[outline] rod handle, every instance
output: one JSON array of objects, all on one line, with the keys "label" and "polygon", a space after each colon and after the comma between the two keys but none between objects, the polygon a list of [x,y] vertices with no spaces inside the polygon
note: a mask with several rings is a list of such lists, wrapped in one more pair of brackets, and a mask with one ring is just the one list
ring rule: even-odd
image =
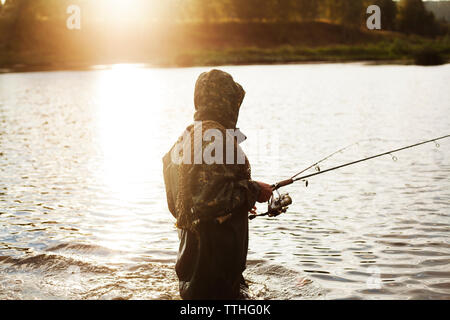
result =
[{"label": "rod handle", "polygon": [[275,190],[276,190],[282,187],[292,184],[295,181],[291,178],[289,179],[287,179],[279,182],[272,186],[274,191]]}]

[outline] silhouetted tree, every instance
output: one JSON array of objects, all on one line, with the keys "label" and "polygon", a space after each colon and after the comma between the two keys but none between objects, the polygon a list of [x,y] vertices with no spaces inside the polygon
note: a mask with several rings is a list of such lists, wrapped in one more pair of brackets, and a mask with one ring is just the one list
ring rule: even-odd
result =
[{"label": "silhouetted tree", "polygon": [[30,7],[31,3],[30,0],[12,0],[14,1],[9,1],[4,5],[5,9],[8,7],[8,11],[9,15],[6,19],[4,28],[6,28],[5,36],[2,40],[5,46],[9,49],[13,47],[22,40],[22,36],[29,28],[29,18]]},{"label": "silhouetted tree", "polygon": [[191,0],[193,7],[193,11],[196,16],[200,21],[205,22],[212,22],[218,19],[218,13],[216,9],[217,9],[215,1],[205,0]]},{"label": "silhouetted tree", "polygon": [[260,21],[271,16],[269,14],[271,2],[270,0],[244,0],[246,1],[238,0],[231,0],[231,6],[235,17],[242,21]]},{"label": "silhouetted tree", "polygon": [[294,18],[295,16],[295,7],[294,0],[273,0],[273,4],[274,8],[273,8],[272,12],[275,13],[275,19],[278,21],[286,22]]},{"label": "silhouetted tree", "polygon": [[334,21],[342,24],[353,25],[362,25],[364,14],[365,16],[364,0],[328,0],[326,3],[328,15],[329,18]]},{"label": "silhouetted tree", "polygon": [[299,16],[302,20],[314,20],[318,18],[320,6],[320,1],[302,0],[295,0],[296,4],[295,9]]},{"label": "silhouetted tree", "polygon": [[394,30],[396,25],[397,5],[395,4],[397,3],[392,0],[377,0],[372,3],[380,7],[381,11],[381,15],[382,29],[385,30]]},{"label": "silhouetted tree", "polygon": [[398,30],[407,34],[412,33],[422,35],[435,35],[438,31],[438,27],[435,20],[434,14],[426,10],[422,0],[400,0],[398,7],[398,13],[397,17],[398,25]]}]

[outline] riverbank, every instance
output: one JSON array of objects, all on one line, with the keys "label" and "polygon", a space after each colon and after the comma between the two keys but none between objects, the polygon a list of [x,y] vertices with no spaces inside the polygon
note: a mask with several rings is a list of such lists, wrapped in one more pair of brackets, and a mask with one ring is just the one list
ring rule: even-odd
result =
[{"label": "riverbank", "polygon": [[[14,38],[18,40],[0,50],[0,72],[12,72],[46,70],[60,70],[89,69],[95,65],[108,65],[122,63],[146,64],[155,67],[180,67],[230,65],[300,63],[323,62],[353,62],[364,61],[406,64],[440,64],[450,61],[450,40],[448,36],[434,39],[383,31],[370,31],[358,28],[322,22],[274,23],[237,23],[154,25],[144,30],[122,30],[118,32],[103,33],[94,26],[88,26],[78,32],[52,28],[50,25],[38,24],[31,33],[22,34],[19,30]],[[48,33],[51,37],[41,37]]]},{"label": "riverbank", "polygon": [[300,63],[323,62],[354,62],[367,61],[384,63],[405,64],[415,64],[418,57],[424,54],[436,55],[441,58],[441,62],[435,64],[442,64],[450,61],[450,43],[426,42],[415,44],[402,41],[395,41],[393,42],[385,42],[363,45],[342,45],[318,47],[288,46],[283,46],[276,48],[246,48],[219,50],[209,50],[188,52],[177,56],[174,62],[168,65],[177,66],[222,65],[271,64]]},{"label": "riverbank", "polygon": [[[397,51],[395,44],[391,47],[379,44],[370,46],[341,46],[317,48],[292,47],[286,46],[272,49],[254,48],[229,49],[225,50],[210,50],[185,52],[172,57],[165,56],[158,59],[144,60],[122,59],[111,59],[99,61],[62,61],[58,59],[51,61],[40,59],[35,63],[30,62],[26,63],[4,64],[0,65],[0,73],[50,71],[104,69],[116,64],[134,64],[149,67],[171,68],[176,67],[215,66],[225,65],[280,64],[336,63],[363,62],[370,64],[385,64],[408,65],[416,64],[417,55],[429,47],[418,47],[413,51],[407,52]],[[445,46],[438,49],[432,48],[433,54],[437,53],[443,60],[439,64],[450,63],[449,49]]]}]

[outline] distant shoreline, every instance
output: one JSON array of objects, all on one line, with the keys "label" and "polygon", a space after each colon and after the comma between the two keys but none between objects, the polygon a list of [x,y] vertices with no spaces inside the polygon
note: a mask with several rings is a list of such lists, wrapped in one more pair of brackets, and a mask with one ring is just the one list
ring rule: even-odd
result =
[{"label": "distant shoreline", "polygon": [[[76,71],[84,71],[107,70],[111,69],[117,65],[130,65],[135,66],[138,68],[159,68],[163,69],[178,68],[211,67],[219,66],[272,65],[295,65],[318,64],[352,63],[358,63],[370,65],[415,65],[414,60],[410,59],[375,60],[349,60],[344,59],[340,60],[303,60],[295,61],[253,62],[231,63],[216,64],[182,65],[166,65],[147,63],[149,62],[118,61],[100,65],[96,64],[69,64],[56,66],[52,65],[36,65],[34,66],[26,65],[4,66],[0,67],[0,74],[38,72],[53,72]],[[443,65],[450,63],[448,59]]]},{"label": "distant shoreline", "polygon": [[[43,71],[83,70],[101,69],[118,64],[132,64],[155,68],[174,68],[233,65],[261,65],[294,64],[329,63],[343,63],[360,62],[372,64],[421,65],[438,65],[450,62],[450,43],[429,41],[421,43],[410,43],[406,41],[385,41],[377,43],[348,45],[339,45],[320,47],[290,46],[284,46],[268,48],[248,47],[241,48],[190,50],[182,51],[174,50],[165,55],[144,57],[145,56],[126,59],[101,57],[96,58],[88,57],[84,59],[75,59],[68,57],[53,59],[52,54],[40,53],[30,54],[29,56],[14,62],[6,59],[0,65],[0,73],[9,73]],[[424,64],[417,58],[425,56]]]},{"label": "distant shoreline", "polygon": [[[309,22],[271,23],[235,23],[155,25],[146,31],[146,39],[131,32],[117,35],[103,34],[93,26],[84,28],[80,33],[52,28],[43,24],[37,24],[33,32],[27,33],[17,38],[22,40],[4,50],[0,50],[0,73],[35,71],[68,70],[90,70],[93,66],[125,63],[142,64],[157,68],[234,65],[256,65],[318,63],[369,62],[377,64],[411,64],[418,63],[418,57],[425,55],[424,64],[441,64],[450,60],[450,38],[446,36],[430,38],[387,31],[368,31],[360,28],[335,24],[321,21]],[[48,33],[47,37],[40,36]]]}]

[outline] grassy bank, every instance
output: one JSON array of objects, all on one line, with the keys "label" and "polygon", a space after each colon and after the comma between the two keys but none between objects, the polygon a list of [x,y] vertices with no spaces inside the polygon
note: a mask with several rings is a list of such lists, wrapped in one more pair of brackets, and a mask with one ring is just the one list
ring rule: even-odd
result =
[{"label": "grassy bank", "polygon": [[293,46],[282,46],[274,48],[259,48],[255,47],[245,48],[238,48],[222,50],[206,50],[185,52],[175,57],[169,65],[185,66],[206,65],[243,64],[268,64],[277,63],[328,62],[376,61],[393,62],[407,64],[414,63],[418,56],[424,52],[431,52],[440,56],[445,61],[450,61],[450,43],[433,41],[411,42],[401,40],[392,42],[381,42],[370,44],[348,45],[340,45],[317,47]]}]

